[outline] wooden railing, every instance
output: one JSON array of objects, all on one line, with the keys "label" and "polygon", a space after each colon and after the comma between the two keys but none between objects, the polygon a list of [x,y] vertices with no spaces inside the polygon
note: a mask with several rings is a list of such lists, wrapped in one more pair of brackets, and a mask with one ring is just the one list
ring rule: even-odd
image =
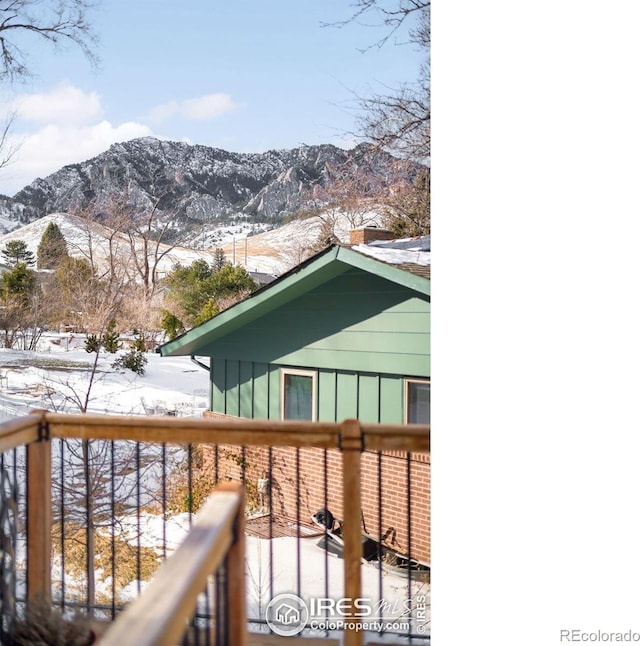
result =
[{"label": "wooden railing", "polygon": [[[241,485],[227,483],[218,485],[200,512],[184,542],[162,565],[141,595],[115,621],[100,640],[101,646],[173,646],[183,637],[187,622],[194,613],[198,596],[206,586],[208,576],[216,572],[224,562],[226,567],[227,595],[224,606],[225,618],[218,618],[224,626],[224,643],[245,646],[247,641],[245,604],[244,539],[244,497]],[[216,643],[214,634],[209,642]]]},{"label": "wooden railing", "polygon": [[[74,438],[162,443],[207,444],[230,444],[252,446],[333,448],[341,451],[345,495],[343,525],[345,598],[351,599],[361,598],[361,452],[366,451],[430,452],[430,430],[428,426],[363,424],[356,420],[346,420],[341,423],[286,421],[196,419],[97,415],[71,415],[37,411],[27,417],[0,425],[0,452],[27,444],[27,593],[29,600],[38,597],[51,598],[51,438]],[[214,568],[220,555],[220,546],[226,544],[229,538],[229,509],[216,497],[211,509],[223,515],[210,529],[203,552],[198,558],[203,558],[205,576]],[[164,598],[164,608],[176,604],[176,618],[183,615],[181,602],[159,584],[154,584],[152,599]],[[362,646],[362,633],[356,630],[345,630],[345,646]],[[194,574],[194,579],[186,582],[180,596],[187,600],[201,582]],[[132,619],[129,613],[124,624],[130,626],[140,620],[140,609],[150,602],[145,599],[138,602]],[[125,643],[118,637],[123,629],[115,627],[108,643]],[[242,644],[239,635],[231,643]],[[177,567],[171,563],[163,572]],[[231,558],[239,558],[232,549]]]}]

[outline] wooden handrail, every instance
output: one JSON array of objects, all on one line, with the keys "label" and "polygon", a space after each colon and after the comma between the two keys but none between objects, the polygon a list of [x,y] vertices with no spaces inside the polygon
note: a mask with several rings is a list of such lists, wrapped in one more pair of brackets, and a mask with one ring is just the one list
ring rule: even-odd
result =
[{"label": "wooden handrail", "polygon": [[[36,441],[39,436],[39,424],[46,424],[50,437],[66,439],[70,438],[137,441],[144,442],[232,444],[252,446],[283,446],[329,448],[337,448],[341,445],[342,423],[240,419],[231,421],[215,419],[97,415],[93,414],[77,415],[39,411],[34,414],[0,424],[0,453]],[[363,449],[378,451],[401,450],[415,452],[430,452],[430,427],[426,425],[395,425],[361,424]]]},{"label": "wooden handrail", "polygon": [[[251,446],[282,446],[328,448],[338,448],[341,444],[344,423],[322,422],[259,420],[249,419],[225,420],[214,419],[94,415],[96,414],[77,415],[46,413],[45,417],[51,437],[66,438],[125,440],[145,442],[231,444]],[[385,425],[361,424],[364,450],[400,450],[420,452],[430,452],[430,427],[426,425]]]},{"label": "wooden handrail", "polygon": [[430,425],[418,425],[360,424],[365,450],[385,451],[398,450],[430,453]]},{"label": "wooden handrail", "polygon": [[144,442],[233,444],[334,448],[339,445],[340,425],[336,423],[253,420],[225,421],[191,418],[92,415],[72,415],[48,413],[46,417],[51,437],[116,440],[128,440]]},{"label": "wooden handrail", "polygon": [[244,511],[243,495],[241,486],[230,483],[219,484],[201,510],[184,542],[160,567],[141,595],[133,601],[108,629],[100,641],[101,646],[169,646],[179,642],[187,627],[186,623],[195,611],[198,595],[205,589],[208,576],[216,571],[227,555],[227,575],[234,598],[226,601],[225,606],[233,608],[226,618],[230,622],[228,633],[233,643],[242,646],[246,643],[246,613],[244,609],[244,554],[234,553],[244,551],[242,542],[243,529],[236,524],[242,522]]},{"label": "wooden handrail", "polygon": [[28,444],[37,440],[39,435],[39,419],[34,415],[28,415],[23,417],[7,421],[0,424],[0,453]]}]

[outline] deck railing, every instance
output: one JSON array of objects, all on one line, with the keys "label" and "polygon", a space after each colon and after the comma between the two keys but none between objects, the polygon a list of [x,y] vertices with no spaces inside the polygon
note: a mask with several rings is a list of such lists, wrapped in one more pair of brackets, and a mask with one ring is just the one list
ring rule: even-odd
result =
[{"label": "deck railing", "polygon": [[[430,447],[429,427],[363,424],[356,420],[347,420],[341,423],[246,420],[227,420],[165,417],[137,417],[90,415],[69,415],[40,411],[26,417],[0,425],[0,453],[6,453],[18,447],[27,446],[23,480],[27,490],[23,514],[26,524],[26,600],[52,599],[52,567],[61,569],[63,578],[59,602],[63,608],[85,607],[90,613],[100,605],[93,599],[76,605],[66,599],[64,576],[65,547],[73,538],[65,535],[65,519],[72,511],[64,496],[74,486],[68,475],[55,471],[58,462],[63,470],[68,458],[64,454],[66,443],[76,442],[84,451],[91,442],[111,443],[111,471],[101,477],[108,479],[115,473],[113,445],[118,442],[136,443],[128,468],[139,473],[144,465],[165,457],[166,446],[187,446],[189,489],[187,507],[190,512],[193,499],[191,488],[191,448],[194,444],[209,447],[231,446],[242,447],[237,459],[245,472],[245,451],[255,447],[268,447],[269,455],[278,448],[293,447],[297,456],[311,448],[324,451],[325,473],[325,501],[328,497],[327,472],[327,454],[331,452],[339,454],[343,496],[341,533],[345,600],[353,600],[362,598],[363,521],[362,506],[363,457],[364,452],[378,456],[377,493],[380,519],[383,495],[381,457],[384,452],[402,452],[408,458],[405,482],[409,499],[407,503],[409,558],[411,554],[411,514],[416,501],[411,499],[411,452],[428,454]],[[344,643],[350,646],[362,645],[362,632],[356,627],[359,616],[356,606],[347,603],[344,615]],[[86,536],[89,541],[88,525],[95,511],[87,489],[83,511],[87,523]],[[139,474],[136,488],[138,520],[147,499],[141,494]],[[52,547],[59,540],[62,547],[57,559],[62,558],[63,564],[52,562]],[[159,446],[158,451],[142,459],[141,447]],[[118,508],[116,498],[112,493],[111,508],[114,523]],[[300,465],[296,461],[297,494],[300,498]],[[116,549],[112,541],[111,566],[115,575]],[[110,619],[121,610],[112,598]],[[189,597],[202,581],[197,580],[197,585],[189,585]],[[153,595],[165,596],[154,583]],[[166,505],[163,492],[162,515],[166,517]],[[162,481],[168,479],[162,461]],[[172,607],[178,600],[166,598],[166,602]],[[125,612],[119,621],[132,621]],[[408,575],[410,591],[412,574],[409,564]],[[59,441],[60,447],[52,451],[52,445]],[[381,519],[376,531],[382,535]],[[300,519],[300,501],[295,518]],[[93,576],[87,563],[87,577]],[[156,576],[166,576],[166,568]],[[54,501],[60,493],[61,503]],[[268,507],[272,510],[271,493]],[[139,527],[138,548],[141,540]],[[20,585],[15,593],[20,596]]]},{"label": "deck railing", "polygon": [[101,646],[172,646],[183,638],[189,619],[195,614],[198,596],[206,587],[208,578],[224,565],[227,585],[224,613],[219,612],[206,641],[210,643],[246,646],[246,626],[244,572],[244,498],[241,485],[227,483],[218,485],[201,510],[184,542],[162,565],[144,591],[115,621],[100,640]]}]

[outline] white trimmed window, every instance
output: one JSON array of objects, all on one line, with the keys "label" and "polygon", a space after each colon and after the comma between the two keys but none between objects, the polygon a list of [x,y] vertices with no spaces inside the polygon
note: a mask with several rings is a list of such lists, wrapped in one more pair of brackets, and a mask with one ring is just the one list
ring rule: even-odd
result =
[{"label": "white trimmed window", "polygon": [[316,372],[293,369],[281,369],[281,419],[316,421]]},{"label": "white trimmed window", "polygon": [[405,383],[405,423],[426,424],[430,424],[430,380],[407,379]]}]

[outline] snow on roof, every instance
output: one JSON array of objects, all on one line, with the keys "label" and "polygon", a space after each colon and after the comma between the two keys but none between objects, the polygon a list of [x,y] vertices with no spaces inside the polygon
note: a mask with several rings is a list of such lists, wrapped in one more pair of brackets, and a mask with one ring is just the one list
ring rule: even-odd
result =
[{"label": "snow on roof", "polygon": [[431,262],[430,257],[430,235],[413,238],[386,241],[382,240],[374,241],[368,244],[353,245],[352,249],[381,261],[392,264],[415,264],[425,266],[430,266]]}]

